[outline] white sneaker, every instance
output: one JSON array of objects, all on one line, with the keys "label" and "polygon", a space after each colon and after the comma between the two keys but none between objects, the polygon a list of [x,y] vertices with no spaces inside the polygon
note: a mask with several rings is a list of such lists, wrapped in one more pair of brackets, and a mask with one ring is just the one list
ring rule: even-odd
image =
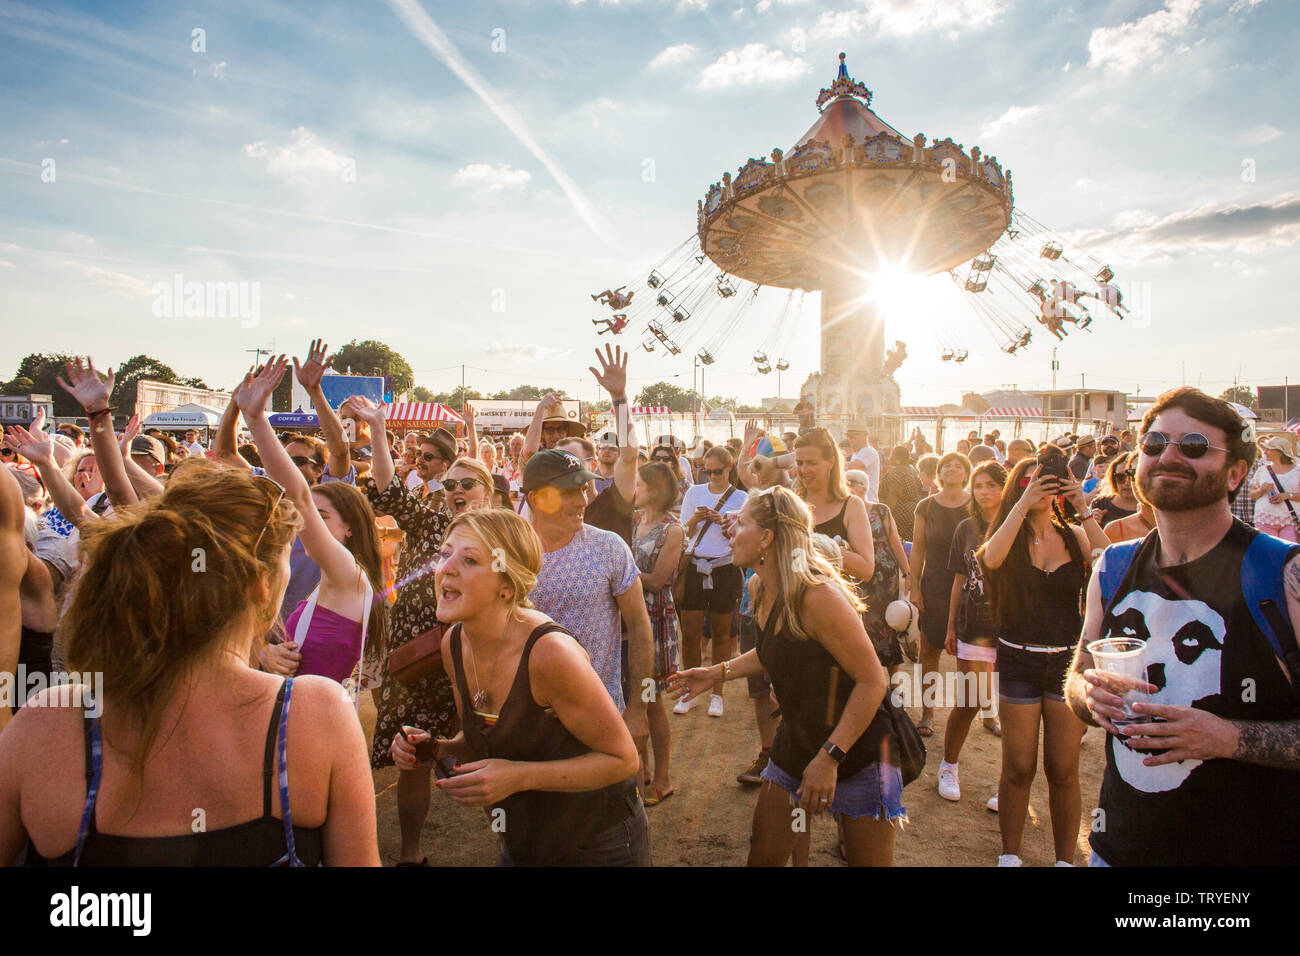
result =
[{"label": "white sneaker", "polygon": [[683,698],[677,702],[673,709],[673,714],[685,714],[690,712],[699,702],[699,696],[688,698]]},{"label": "white sneaker", "polygon": [[999,809],[998,798],[999,800],[998,794],[996,793],[986,802],[986,808],[992,812],[997,813]]},{"label": "white sneaker", "polygon": [[708,709],[708,715],[712,717],[722,717],[724,714],[724,699],[722,695],[712,693]]},{"label": "white sneaker", "polygon": [[943,798],[950,801],[959,801],[960,793],[957,765],[941,762],[939,771],[938,788],[939,795]]},{"label": "white sneaker", "polygon": [[1021,867],[1023,864],[1021,859],[1018,855],[1012,854],[999,855],[997,865],[999,867]]},{"label": "white sneaker", "polygon": [[1074,864],[1073,863],[1061,860],[1059,860],[1054,863],[1054,867],[1062,867],[1073,868]]}]

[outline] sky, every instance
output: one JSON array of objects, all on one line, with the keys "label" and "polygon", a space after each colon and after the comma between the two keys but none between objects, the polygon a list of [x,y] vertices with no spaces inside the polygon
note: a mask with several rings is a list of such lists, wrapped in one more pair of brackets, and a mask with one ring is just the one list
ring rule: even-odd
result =
[{"label": "sky", "polygon": [[[1300,266],[1300,163],[1295,159],[1300,8],[1280,0],[1136,0],[1064,4],[1016,0],[590,0],[319,2],[0,3],[0,379],[32,350],[91,354],[102,369],[143,351],[213,386],[232,386],[260,347],[304,356],[309,339],[379,338],[408,358],[417,383],[438,392],[465,381],[486,393],[523,383],[560,385],[579,398],[596,398],[591,349],[612,339],[594,335],[591,293],[639,280],[695,232],[696,202],[722,174],[794,141],[816,120],[816,93],[832,81],[844,50],[850,74],[873,90],[872,109],[897,129],[979,146],[1013,171],[1016,204],[1067,238],[1067,252],[1102,258],[1149,306],[1148,322],[1100,321],[1060,343],[1058,383],[1156,393],[1184,381],[1217,393],[1233,383],[1274,384],[1300,370],[1291,286]],[[886,340],[906,340],[910,355],[897,375],[905,405],[957,401],[963,391],[1050,385],[1053,339],[1044,331],[1023,352],[1008,357],[973,312],[951,299],[943,276],[913,283],[887,314]],[[707,372],[704,392],[752,401],[777,393],[776,375],[756,375],[750,352],[773,331],[776,314],[756,308]],[[815,295],[793,331],[780,393],[791,397],[819,361]],[[692,387],[692,349],[672,358],[635,349],[629,364],[631,392],[656,379]],[[243,304],[206,299],[192,316],[167,289],[180,283],[237,283]],[[971,351],[962,367],[939,360],[948,343]],[[641,337],[633,328],[619,343],[636,349]]]}]

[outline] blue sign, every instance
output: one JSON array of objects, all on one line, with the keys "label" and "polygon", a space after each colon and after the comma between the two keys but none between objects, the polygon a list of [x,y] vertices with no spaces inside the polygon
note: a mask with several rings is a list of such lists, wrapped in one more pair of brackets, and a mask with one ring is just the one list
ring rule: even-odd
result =
[{"label": "blue sign", "polygon": [[336,410],[344,400],[354,395],[362,395],[377,403],[388,401],[385,397],[385,378],[377,376],[324,375],[321,381],[322,390],[329,405]]}]

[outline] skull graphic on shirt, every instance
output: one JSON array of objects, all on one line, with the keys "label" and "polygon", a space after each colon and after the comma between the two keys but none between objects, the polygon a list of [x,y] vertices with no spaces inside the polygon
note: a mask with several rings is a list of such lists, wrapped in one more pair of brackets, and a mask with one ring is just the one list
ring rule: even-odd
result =
[{"label": "skull graphic on shirt", "polygon": [[[1146,641],[1147,680],[1157,688],[1150,701],[1157,704],[1189,706],[1220,693],[1220,666],[1226,626],[1222,616],[1199,600],[1169,600],[1151,592],[1136,590],[1122,596],[1107,616],[1105,635],[1111,637],[1134,637]],[[1151,767],[1143,764],[1144,754],[1132,750],[1114,737],[1109,737],[1106,745],[1111,748],[1116,768],[1124,782],[1143,792],[1161,792],[1177,789],[1202,761],[1193,759]]]}]

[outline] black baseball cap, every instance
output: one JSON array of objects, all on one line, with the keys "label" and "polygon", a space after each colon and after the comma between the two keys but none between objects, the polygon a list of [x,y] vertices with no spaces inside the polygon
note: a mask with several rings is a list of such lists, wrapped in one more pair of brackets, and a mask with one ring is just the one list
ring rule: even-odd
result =
[{"label": "black baseball cap", "polygon": [[582,461],[572,453],[557,449],[545,449],[537,452],[526,462],[523,473],[522,488],[525,493],[547,486],[565,489],[577,486],[598,477],[586,469]]}]

